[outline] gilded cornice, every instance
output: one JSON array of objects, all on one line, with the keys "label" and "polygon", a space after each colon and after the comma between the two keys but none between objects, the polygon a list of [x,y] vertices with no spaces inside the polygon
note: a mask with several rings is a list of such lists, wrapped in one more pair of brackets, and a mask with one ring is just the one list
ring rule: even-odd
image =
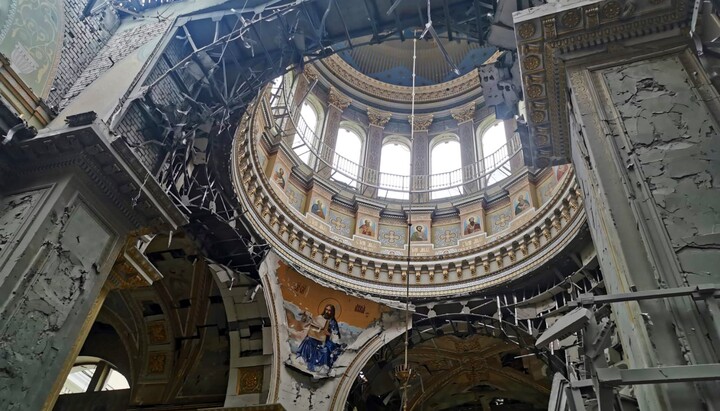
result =
[{"label": "gilded cornice", "polygon": [[428,114],[424,115],[414,115],[414,121],[412,116],[408,116],[408,121],[413,127],[414,131],[427,131],[432,123],[433,119],[433,114]]},{"label": "gilded cornice", "polygon": [[684,0],[650,0],[646,2],[638,2],[614,0],[582,2],[580,6],[569,4],[551,4],[515,13],[514,23],[521,69],[521,78],[527,110],[527,118],[532,156],[526,157],[526,163],[540,168],[569,161],[570,151],[566,86],[566,61],[571,58],[570,53],[591,47],[611,43],[684,26],[689,18],[688,2]]},{"label": "gilded cornice", "polygon": [[340,92],[340,91],[333,87],[331,87],[329,91],[328,98],[328,103],[342,111],[348,107],[351,103],[351,99]]},{"label": "gilded cornice", "polygon": [[391,113],[371,108],[367,108],[367,113],[370,125],[379,127],[384,128],[387,123],[391,117]]},{"label": "gilded cornice", "polygon": [[[353,88],[369,96],[387,101],[405,103],[410,103],[412,99],[412,87],[394,85],[380,81],[359,72],[337,55],[322,59],[321,63],[332,73]],[[460,77],[443,83],[427,86],[416,87],[416,103],[426,103],[447,100],[464,95],[470,91],[481,87],[478,71],[475,69]]]},{"label": "gilded cornice", "polygon": [[472,102],[464,106],[451,110],[451,115],[458,123],[462,123],[473,120],[475,115],[476,107],[475,102]]}]

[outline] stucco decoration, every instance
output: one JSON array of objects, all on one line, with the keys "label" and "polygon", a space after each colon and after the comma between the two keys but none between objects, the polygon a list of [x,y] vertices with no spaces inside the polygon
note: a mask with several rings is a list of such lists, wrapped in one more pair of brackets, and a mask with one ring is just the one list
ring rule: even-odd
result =
[{"label": "stucco decoration", "polygon": [[340,291],[324,287],[302,276],[285,264],[281,263],[277,272],[278,280],[284,301],[285,317],[287,321],[288,339],[291,355],[285,361],[286,365],[317,378],[331,377],[336,375],[333,366],[340,356],[357,341],[363,332],[381,319],[383,313],[390,312],[389,308],[368,300],[350,296]]},{"label": "stucco decoration", "polygon": [[12,67],[37,96],[44,97],[48,95],[52,79],[52,75],[58,59],[63,37],[63,15],[62,2],[50,0],[11,0],[1,2],[0,9],[0,53],[9,57]]},{"label": "stucco decoration", "polygon": [[458,123],[462,123],[473,120],[475,115],[476,107],[475,102],[471,102],[471,103],[451,111],[451,115]]},{"label": "stucco decoration", "polygon": [[382,111],[372,108],[368,108],[367,112],[369,124],[379,127],[384,128],[387,123],[391,118],[391,113]]}]

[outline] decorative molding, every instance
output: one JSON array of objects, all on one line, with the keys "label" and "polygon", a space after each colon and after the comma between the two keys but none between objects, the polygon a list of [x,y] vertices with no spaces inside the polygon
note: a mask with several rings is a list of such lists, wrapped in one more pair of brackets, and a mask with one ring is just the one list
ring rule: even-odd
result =
[{"label": "decorative molding", "polygon": [[255,366],[251,367],[238,368],[237,372],[238,374],[237,379],[236,394],[240,395],[258,393],[262,391],[263,376],[264,366]]},{"label": "decorative molding", "polygon": [[[551,4],[517,12],[513,18],[518,42],[518,57],[521,64],[521,77],[528,115],[528,127],[531,144],[531,156],[525,156],[526,164],[540,168],[568,162],[570,155],[567,94],[566,61],[571,58],[570,53],[593,47],[605,51],[597,46],[639,37],[660,31],[668,31],[685,26],[689,18],[688,8],[691,3],[684,0],[670,0],[662,3],[658,2],[639,3],[614,0],[583,2],[579,7],[572,4]],[[579,52],[578,56],[588,55]]]},{"label": "decorative molding", "polygon": [[428,114],[424,115],[415,115],[413,120],[413,116],[408,116],[408,120],[413,127],[415,131],[427,131],[431,125],[433,120],[433,114]]},{"label": "decorative molding", "polygon": [[[324,59],[320,63],[332,73],[353,88],[369,96],[392,102],[408,103],[412,102],[412,87],[394,85],[377,80],[356,70],[336,54]],[[481,87],[478,70],[476,69],[458,78],[435,85],[416,87],[415,98],[416,103],[426,103],[447,100],[467,94],[470,90],[475,90]]]},{"label": "decorative molding", "polygon": [[367,112],[368,117],[370,125],[376,126],[382,128],[386,127],[385,126],[391,118],[392,114],[388,112],[381,111],[373,108],[368,107]]},{"label": "decorative molding", "polygon": [[328,98],[328,104],[329,104],[337,108],[341,111],[345,110],[351,103],[352,101],[351,99],[343,94],[337,89],[335,87],[331,87],[329,91]]},{"label": "decorative molding", "polygon": [[475,101],[464,106],[451,110],[451,115],[458,123],[462,123],[473,120],[475,115],[476,107]]}]

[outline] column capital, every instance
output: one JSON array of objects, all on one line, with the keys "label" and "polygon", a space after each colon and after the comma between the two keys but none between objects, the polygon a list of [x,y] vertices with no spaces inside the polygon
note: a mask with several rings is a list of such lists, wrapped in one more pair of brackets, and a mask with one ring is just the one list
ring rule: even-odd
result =
[{"label": "column capital", "polygon": [[473,120],[475,114],[476,106],[474,101],[464,106],[451,110],[451,115],[458,123],[462,123]]},{"label": "column capital", "polygon": [[371,108],[367,108],[367,113],[370,125],[376,126],[382,128],[384,128],[387,123],[390,119],[392,115],[388,112],[386,112]]},{"label": "column capital", "polygon": [[316,80],[317,79],[319,74],[317,70],[313,67],[309,65],[308,65],[304,67],[303,72],[308,81],[308,82],[312,82]]},{"label": "column capital", "polygon": [[334,87],[331,87],[329,91],[328,98],[328,103],[333,106],[337,108],[341,111],[345,110],[350,104],[352,101],[351,99],[343,94],[338,90]]},{"label": "column capital", "polygon": [[413,127],[414,131],[427,131],[432,123],[433,119],[433,114],[426,114],[422,115],[415,115],[413,121],[413,116],[408,116],[408,120]]}]

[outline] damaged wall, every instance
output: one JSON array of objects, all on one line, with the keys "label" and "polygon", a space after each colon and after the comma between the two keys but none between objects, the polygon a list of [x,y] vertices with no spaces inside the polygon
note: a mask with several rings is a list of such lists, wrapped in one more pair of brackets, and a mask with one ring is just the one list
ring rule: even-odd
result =
[{"label": "damaged wall", "polygon": [[[577,177],[585,195],[585,210],[609,294],[677,287],[705,282],[716,283],[720,273],[708,269],[718,265],[717,248],[711,247],[718,225],[718,143],[715,121],[718,116],[717,92],[711,87],[694,56],[679,41],[673,43],[663,42],[651,43],[643,48],[625,49],[626,55],[615,55],[615,65],[610,64],[608,56],[603,56],[604,66],[599,69],[590,58],[589,69],[579,64],[568,70],[573,113],[570,117],[572,155]],[[707,363],[716,362],[717,355],[707,336],[709,315],[703,304],[684,297],[613,305],[618,330],[630,368]],[[704,409],[703,403],[717,403],[717,383],[638,385],[634,389],[643,410]]]},{"label": "damaged wall", "polygon": [[706,90],[700,90],[692,83],[678,58],[669,58],[621,66],[605,72],[604,79],[632,146],[628,150],[636,158],[657,210],[679,260],[685,282],[690,285],[705,283],[717,283],[720,278],[720,161],[720,138],[716,123],[703,99]]},{"label": "damaged wall", "polygon": [[[0,206],[0,230],[10,246],[0,251],[0,288],[11,293],[0,308],[0,409],[9,410],[40,409],[55,389],[56,379],[65,371],[66,361],[77,354],[78,336],[89,318],[94,317],[93,309],[109,270],[108,261],[115,259],[118,250],[118,232],[98,218],[91,201],[92,196],[80,195],[79,189],[68,177],[57,182],[50,188],[30,191],[5,197]],[[7,236],[8,229],[20,235]]]}]

